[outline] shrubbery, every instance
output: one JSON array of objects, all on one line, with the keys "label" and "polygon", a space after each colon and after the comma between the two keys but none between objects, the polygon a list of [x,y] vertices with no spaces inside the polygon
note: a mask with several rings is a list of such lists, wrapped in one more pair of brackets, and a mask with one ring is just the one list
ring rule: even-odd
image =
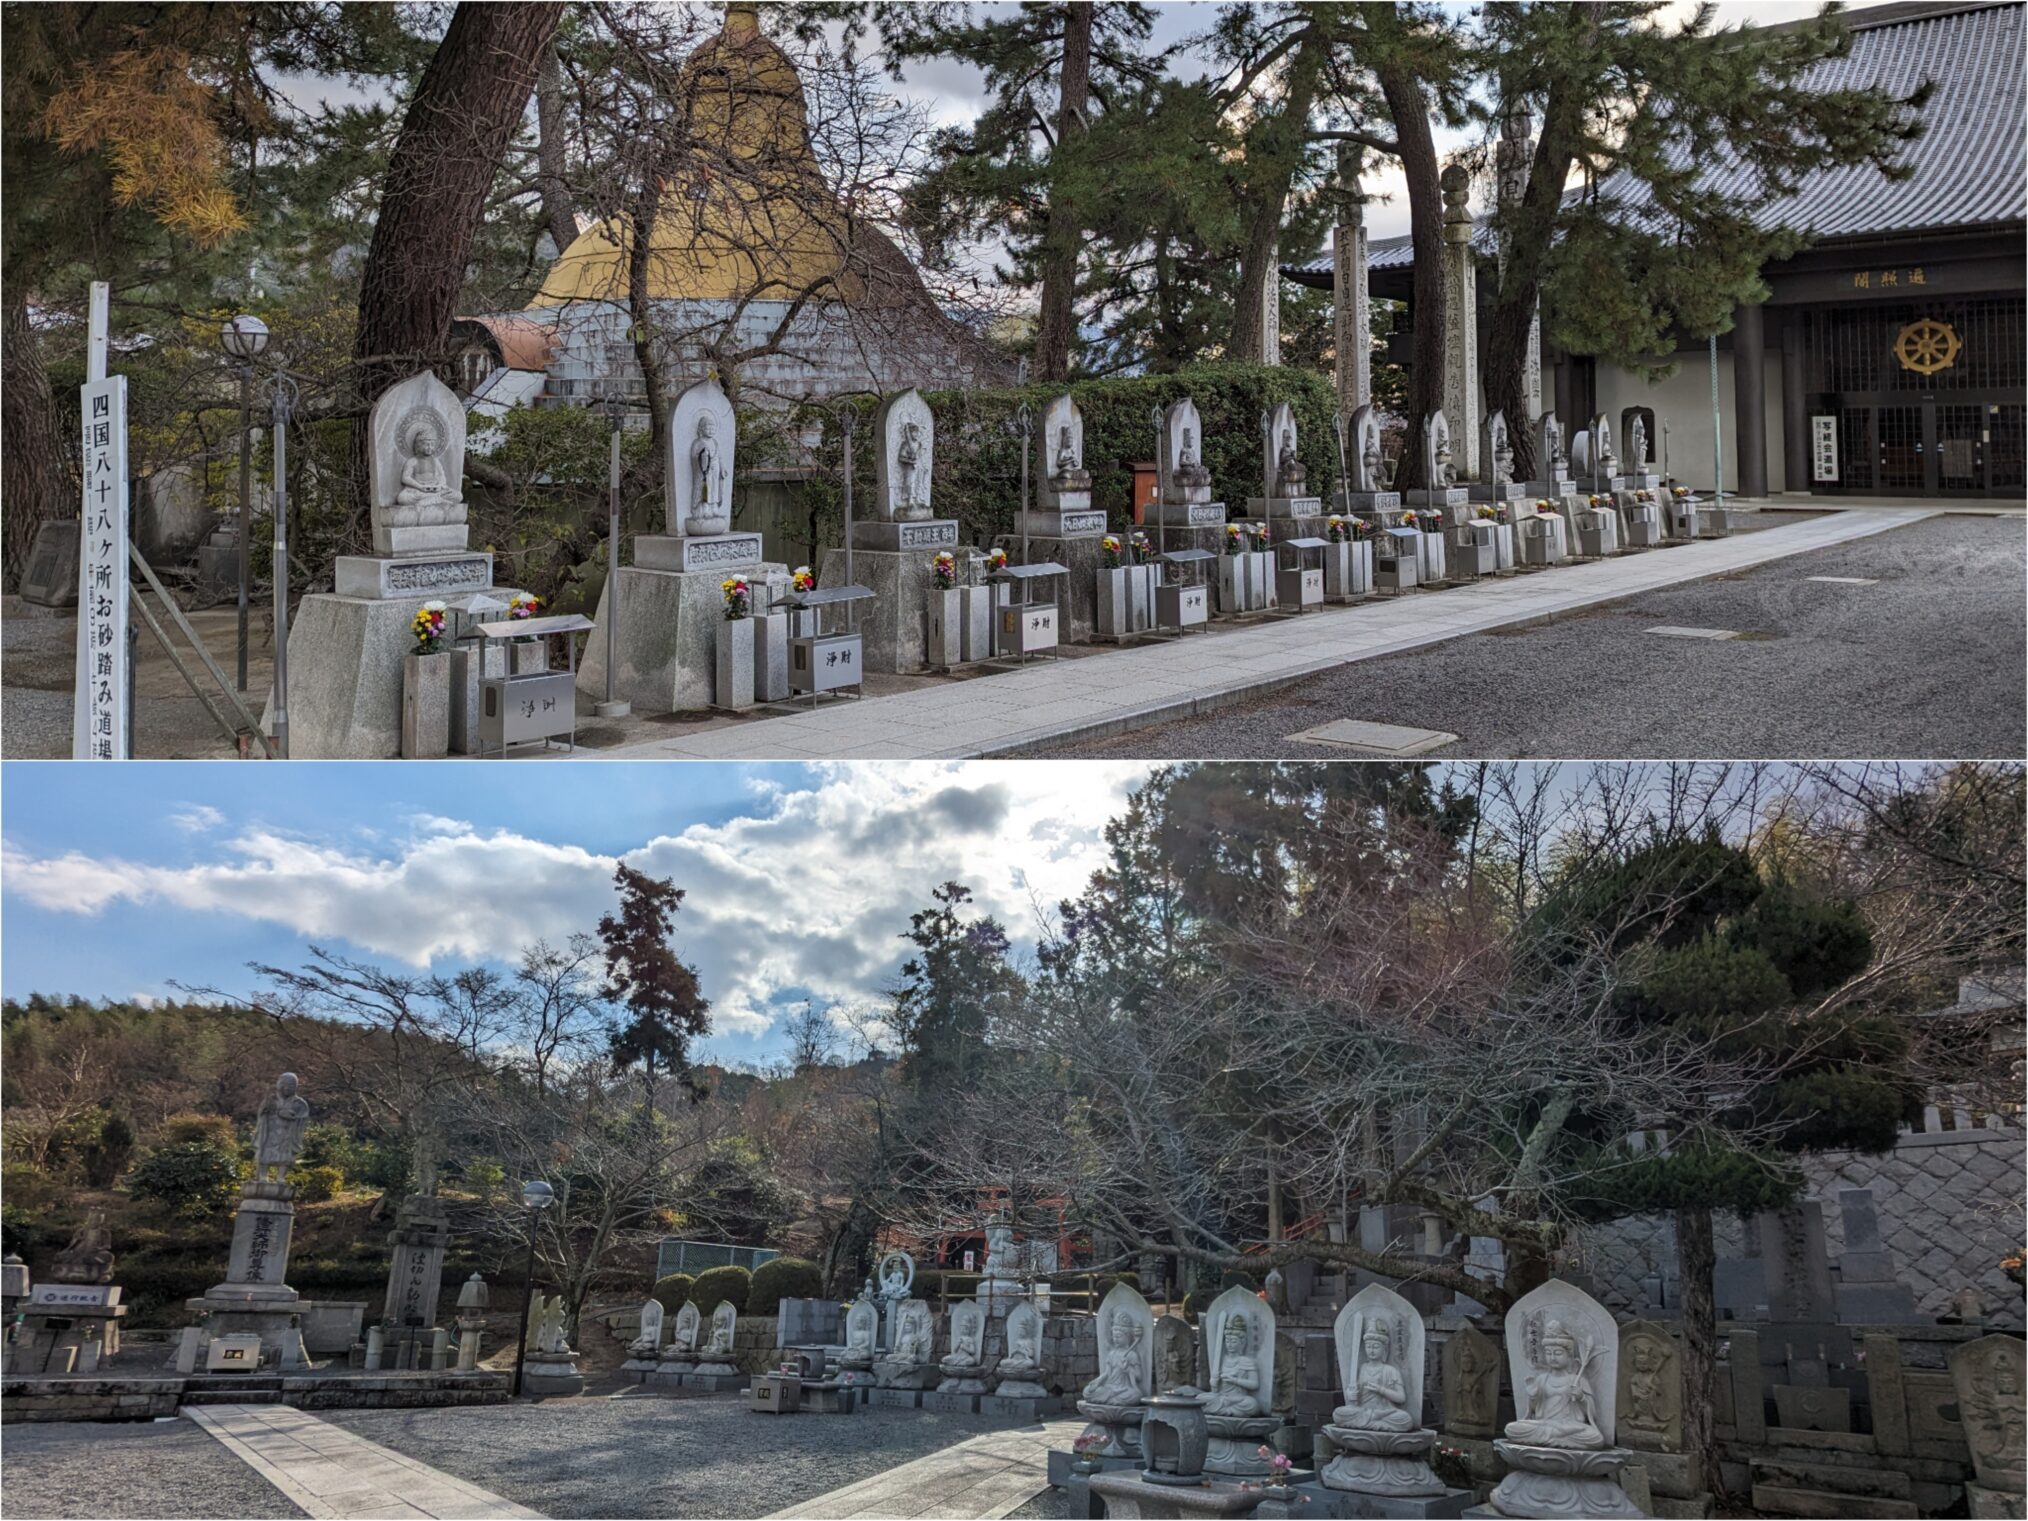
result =
[{"label": "shrubbery", "polygon": [[133,1169],[128,1180],[128,1192],[136,1199],[156,1202],[186,1219],[213,1217],[229,1208],[239,1185],[241,1168],[239,1147],[229,1118],[181,1113],[164,1122],[158,1142]]},{"label": "shrubbery", "polygon": [[819,1298],[822,1293],[822,1273],[818,1264],[805,1258],[782,1256],[765,1261],[753,1273],[745,1313],[757,1316],[775,1316],[782,1298]]},{"label": "shrubbery", "polygon": [[658,1278],[650,1295],[662,1305],[666,1315],[673,1316],[691,1296],[695,1280],[691,1274],[677,1273]]},{"label": "shrubbery", "polygon": [[736,1312],[745,1313],[753,1282],[752,1275],[745,1267],[727,1265],[708,1269],[697,1276],[690,1295],[701,1316],[708,1317],[720,1303],[730,1302]]},{"label": "shrubbery", "polygon": [[329,1165],[306,1167],[299,1166],[289,1171],[288,1180],[294,1190],[296,1201],[302,1203],[320,1203],[335,1197],[343,1188],[346,1178],[340,1168]]}]

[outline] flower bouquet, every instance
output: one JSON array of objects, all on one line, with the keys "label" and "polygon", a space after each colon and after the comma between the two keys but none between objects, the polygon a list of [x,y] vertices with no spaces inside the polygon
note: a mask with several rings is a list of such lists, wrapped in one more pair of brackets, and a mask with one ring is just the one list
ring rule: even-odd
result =
[{"label": "flower bouquet", "polygon": [[942,591],[954,589],[957,584],[957,569],[954,555],[948,550],[938,552],[934,557],[932,565],[932,583],[935,590]]},{"label": "flower bouquet", "polygon": [[1103,1433],[1088,1432],[1075,1439],[1072,1444],[1074,1467],[1080,1472],[1088,1475],[1099,1472],[1101,1466],[1100,1457],[1105,1447],[1109,1445],[1110,1438]]},{"label": "flower bouquet", "polygon": [[415,653],[425,655],[435,654],[441,651],[448,610],[443,602],[434,600],[425,603],[418,610],[411,623],[411,630],[416,642]]},{"label": "flower bouquet", "polygon": [[1252,530],[1256,551],[1264,550],[1269,546],[1270,532],[1268,525],[1263,523],[1253,525]]},{"label": "flower bouquet", "polygon": [[724,602],[724,615],[726,622],[747,619],[751,612],[751,589],[747,578],[735,576],[722,582],[721,586]]},{"label": "flower bouquet", "polygon": [[1135,563],[1145,564],[1150,562],[1154,555],[1154,545],[1145,532],[1137,530],[1131,535],[1130,544]]},{"label": "flower bouquet", "polygon": [[[540,599],[530,593],[518,593],[511,599],[508,609],[508,618],[513,621],[522,621],[535,617],[540,607]],[[534,635],[517,636],[515,643],[525,644],[534,642]]]},{"label": "flower bouquet", "polygon": [[810,567],[806,565],[797,567],[792,574],[791,581],[792,589],[798,593],[807,593],[815,588],[816,578]]},{"label": "flower bouquet", "polygon": [[1237,524],[1227,524],[1225,536],[1225,555],[1236,556],[1245,551],[1247,536],[1245,529]]},{"label": "flower bouquet", "polygon": [[1499,521],[1499,514],[1493,506],[1482,505],[1476,509],[1475,516],[1482,521]]},{"label": "flower bouquet", "polygon": [[988,552],[986,559],[989,573],[994,573],[1005,570],[1008,564],[1008,554],[1004,547],[996,546]]},{"label": "flower bouquet", "polygon": [[1345,520],[1338,516],[1332,516],[1328,521],[1326,527],[1326,542],[1335,543],[1348,542],[1353,536]]},{"label": "flower bouquet", "polygon": [[1101,541],[1101,548],[1103,559],[1103,569],[1110,570],[1121,568],[1122,562],[1122,542],[1117,536],[1108,534]]}]

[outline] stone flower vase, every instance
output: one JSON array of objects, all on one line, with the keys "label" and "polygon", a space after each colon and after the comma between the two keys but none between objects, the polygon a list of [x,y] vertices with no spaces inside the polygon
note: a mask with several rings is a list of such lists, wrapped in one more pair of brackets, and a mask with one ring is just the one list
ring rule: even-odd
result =
[{"label": "stone flower vase", "polygon": [[719,619],[716,638],[716,680],[714,690],[714,705],[724,709],[744,709],[754,706],[755,627],[753,618]]},{"label": "stone flower vase", "polygon": [[934,669],[948,669],[964,663],[964,621],[961,591],[955,586],[945,589],[932,586],[926,594],[927,664]]},{"label": "stone flower vase", "polygon": [[403,658],[401,753],[404,759],[430,759],[446,757],[449,746],[451,683],[451,654],[447,649],[428,654],[409,652]]},{"label": "stone flower vase", "polygon": [[1133,613],[1129,583],[1137,571],[1125,566],[1107,568],[1103,566],[1097,570],[1096,632],[1103,637],[1119,640],[1133,631]]}]

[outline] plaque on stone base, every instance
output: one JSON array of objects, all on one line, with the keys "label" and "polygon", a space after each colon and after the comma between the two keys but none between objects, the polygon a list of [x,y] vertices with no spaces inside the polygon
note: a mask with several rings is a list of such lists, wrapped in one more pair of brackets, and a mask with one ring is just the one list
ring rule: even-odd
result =
[{"label": "plaque on stone base", "polygon": [[927,551],[955,546],[958,542],[958,526],[956,520],[930,520],[856,522],[852,525],[853,545],[856,549],[890,552]]},{"label": "plaque on stone base", "polygon": [[1068,507],[1060,511],[1028,511],[1016,513],[1015,532],[1024,532],[1032,536],[1063,538],[1103,537],[1107,530],[1107,517],[1103,511],[1086,509],[1077,511]]},{"label": "plaque on stone base", "polygon": [[1226,509],[1224,503],[1206,502],[1202,503],[1161,503],[1146,509],[1155,523],[1170,527],[1222,527],[1226,521]]},{"label": "plaque on stone base", "polygon": [[637,568],[682,572],[719,571],[729,572],[757,566],[762,560],[762,536],[758,533],[727,533],[711,535],[641,535],[636,537],[634,561]]},{"label": "plaque on stone base", "polygon": [[334,592],[339,596],[381,600],[400,598],[428,598],[492,588],[492,555],[486,551],[403,558],[384,556],[336,556],[334,563]]}]

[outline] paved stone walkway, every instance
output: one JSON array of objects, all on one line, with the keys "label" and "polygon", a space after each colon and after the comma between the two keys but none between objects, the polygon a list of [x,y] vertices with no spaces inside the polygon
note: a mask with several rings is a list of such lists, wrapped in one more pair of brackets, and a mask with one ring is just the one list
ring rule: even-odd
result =
[{"label": "paved stone walkway", "polygon": [[950,1521],[1001,1521],[1047,1488],[1047,1453],[1052,1447],[1066,1449],[1085,1425],[1081,1420],[1055,1420],[1035,1426],[980,1435],[858,1483],[774,1513],[776,1518],[946,1518]]},{"label": "paved stone walkway", "polygon": [[541,1513],[512,1504],[501,1497],[287,1406],[218,1405],[187,1406],[182,1411],[313,1518],[466,1518],[470,1521],[538,1517]]},{"label": "paved stone walkway", "polygon": [[598,752],[600,758],[754,759],[967,758],[1006,753],[1047,742],[1102,735],[1208,710],[1326,669],[1633,597],[1657,588],[1723,575],[1909,525],[1934,514],[1931,508],[1840,511],[1781,527],[1403,597],[1377,597],[1353,607],[1271,622],[1214,637],[1187,637],[860,701]]}]

